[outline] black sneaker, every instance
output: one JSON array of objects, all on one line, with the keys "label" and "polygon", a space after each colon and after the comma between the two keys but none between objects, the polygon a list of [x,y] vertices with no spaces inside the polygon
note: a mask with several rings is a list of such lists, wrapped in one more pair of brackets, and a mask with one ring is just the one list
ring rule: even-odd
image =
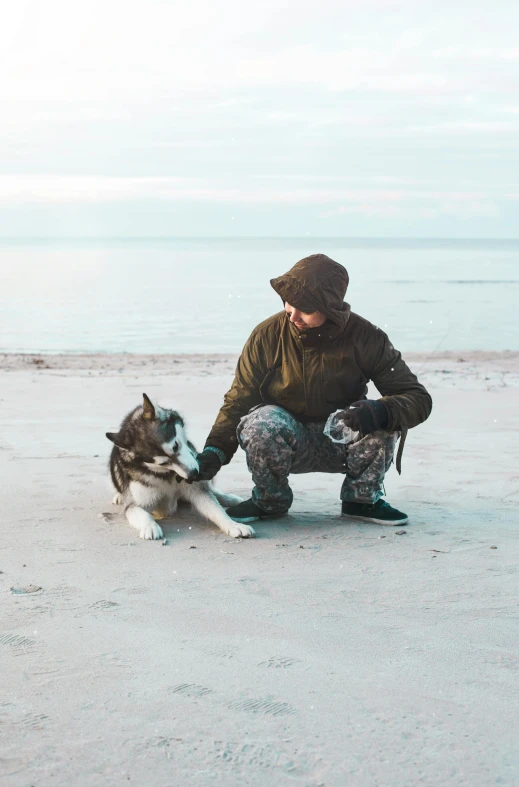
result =
[{"label": "black sneaker", "polygon": [[226,509],[226,512],[230,518],[239,523],[246,523],[260,519],[271,519],[285,516],[288,512],[286,511],[274,513],[265,512],[254,503],[252,499],[249,499]]},{"label": "black sneaker", "polygon": [[355,520],[359,520],[384,525],[400,525],[408,523],[408,516],[404,513],[394,508],[381,498],[376,504],[370,504],[342,501],[342,515]]}]

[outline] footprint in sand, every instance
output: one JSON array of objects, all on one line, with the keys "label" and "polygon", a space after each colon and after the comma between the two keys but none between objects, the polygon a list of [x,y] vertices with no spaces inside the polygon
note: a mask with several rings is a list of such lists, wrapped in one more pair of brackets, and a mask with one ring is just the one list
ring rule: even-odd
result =
[{"label": "footprint in sand", "polygon": [[183,696],[190,697],[199,697],[214,693],[211,689],[194,684],[185,683],[168,689],[168,694],[179,694]]},{"label": "footprint in sand", "polygon": [[29,713],[24,716],[20,721],[14,723],[22,726],[27,729],[34,730],[40,730],[44,729],[49,718],[48,716],[44,715],[31,714]]},{"label": "footprint in sand", "polygon": [[118,603],[110,601],[105,600],[101,600],[89,605],[89,609],[95,611],[99,610],[108,609],[120,606]]},{"label": "footprint in sand", "polygon": [[28,655],[35,650],[35,647],[40,644],[35,640],[21,635],[10,633],[6,633],[0,636],[0,644],[9,647],[16,656],[24,655]]},{"label": "footprint in sand", "polygon": [[[254,714],[277,716],[295,715],[298,710],[288,703],[268,698],[251,698],[240,700],[225,701],[223,705],[232,710],[238,710]],[[192,699],[196,699],[210,695],[214,695],[213,690],[196,684],[184,683],[167,689],[169,695],[178,695]],[[219,702],[218,699],[213,696],[208,699]]]},{"label": "footprint in sand", "polygon": [[280,747],[268,743],[260,744],[214,741],[215,756],[222,762],[236,767],[259,768],[267,770],[271,775],[271,783],[274,783],[274,773],[293,773],[297,767],[295,762],[290,755],[282,751]]},{"label": "footprint in sand", "polygon": [[255,699],[249,699],[231,702],[227,703],[227,708],[235,710],[241,710],[250,713],[255,714],[279,716],[292,715],[296,714],[297,710],[289,703],[277,701],[270,698],[259,698]]},{"label": "footprint in sand", "polygon": [[209,649],[205,651],[208,655],[221,659],[229,660],[235,657],[237,651],[233,650],[230,650],[222,648],[218,648],[216,649]]},{"label": "footprint in sand", "polygon": [[271,657],[266,660],[259,663],[258,666],[266,667],[271,668],[287,668],[299,663],[303,663],[300,659],[289,657]]}]

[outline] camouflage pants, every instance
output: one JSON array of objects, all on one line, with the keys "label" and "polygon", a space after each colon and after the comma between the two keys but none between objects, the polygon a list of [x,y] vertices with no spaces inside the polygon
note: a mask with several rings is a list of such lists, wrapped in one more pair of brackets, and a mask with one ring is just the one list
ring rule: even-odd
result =
[{"label": "camouflage pants", "polygon": [[383,479],[392,462],[394,449],[400,433],[379,430],[347,446],[334,443],[323,433],[325,422],[303,424],[281,407],[272,405],[260,405],[240,420],[237,431],[239,443],[246,453],[247,463],[255,485],[252,494],[253,501],[266,512],[274,513],[287,510],[293,502],[293,494],[288,482],[288,475],[315,472],[340,473],[345,475],[340,497],[343,501],[374,503],[382,496]]}]

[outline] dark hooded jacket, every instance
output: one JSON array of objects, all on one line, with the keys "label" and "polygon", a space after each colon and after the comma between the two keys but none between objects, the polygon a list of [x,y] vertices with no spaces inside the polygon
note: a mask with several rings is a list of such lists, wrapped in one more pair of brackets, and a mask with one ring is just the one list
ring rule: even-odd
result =
[{"label": "dark hooded jacket", "polygon": [[381,395],[389,415],[388,430],[403,432],[396,468],[400,471],[400,458],[407,430],[426,420],[432,409],[431,397],[407,366],[384,332],[352,311],[344,301],[349,279],[344,267],[323,254],[315,254],[301,260],[282,276],[271,280],[271,285],[284,301],[307,314],[320,310],[328,319],[320,328],[299,330],[291,323],[285,310],[257,325],[246,343],[238,362],[235,378],[205,445],[222,449],[229,462],[237,448],[236,430],[239,420],[258,404],[267,403],[280,405],[302,422],[323,421],[335,410],[346,408],[353,402],[366,398],[367,384],[371,379]]}]

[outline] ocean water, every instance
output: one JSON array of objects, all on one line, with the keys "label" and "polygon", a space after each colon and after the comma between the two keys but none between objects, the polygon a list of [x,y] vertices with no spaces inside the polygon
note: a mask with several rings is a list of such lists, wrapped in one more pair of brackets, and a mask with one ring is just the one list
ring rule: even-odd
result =
[{"label": "ocean water", "polygon": [[322,251],[347,267],[351,282],[346,298],[352,309],[385,330],[401,351],[488,350],[519,350],[519,241],[422,241],[326,239],[221,239],[60,240],[0,241],[0,351],[40,353],[83,352],[173,353],[238,352],[256,324],[283,307],[280,300],[270,287],[269,279],[284,272],[303,256]]}]

